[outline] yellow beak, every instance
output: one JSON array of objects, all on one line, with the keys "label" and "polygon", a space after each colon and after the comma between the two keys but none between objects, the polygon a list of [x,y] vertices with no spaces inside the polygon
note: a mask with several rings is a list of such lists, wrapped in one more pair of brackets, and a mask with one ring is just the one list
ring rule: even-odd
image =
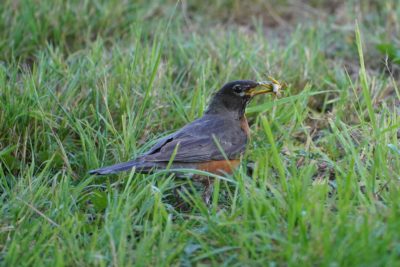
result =
[{"label": "yellow beak", "polygon": [[[273,93],[277,95],[279,95],[282,88],[283,90],[285,86],[284,83],[280,83],[280,82],[271,77],[269,77],[269,80],[260,82],[258,82],[258,86],[248,91],[247,94],[248,95],[252,97],[257,95],[269,93]],[[262,87],[262,89],[259,88]]]}]

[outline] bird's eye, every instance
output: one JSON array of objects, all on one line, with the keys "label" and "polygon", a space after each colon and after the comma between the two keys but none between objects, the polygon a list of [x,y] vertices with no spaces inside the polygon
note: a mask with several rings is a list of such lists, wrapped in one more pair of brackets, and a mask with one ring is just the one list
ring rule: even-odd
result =
[{"label": "bird's eye", "polygon": [[233,86],[233,89],[235,93],[241,93],[242,91],[242,89],[240,85],[237,85]]}]

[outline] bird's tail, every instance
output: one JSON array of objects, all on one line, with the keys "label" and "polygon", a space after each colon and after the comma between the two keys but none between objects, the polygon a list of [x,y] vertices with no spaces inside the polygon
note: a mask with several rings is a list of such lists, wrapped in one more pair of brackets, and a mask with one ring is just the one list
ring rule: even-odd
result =
[{"label": "bird's tail", "polygon": [[154,163],[150,163],[142,162],[135,160],[131,160],[133,161],[130,161],[113,165],[89,171],[89,174],[94,175],[102,175],[113,174],[124,171],[127,171],[133,168],[136,168],[136,171],[140,173],[148,173],[157,167]]}]

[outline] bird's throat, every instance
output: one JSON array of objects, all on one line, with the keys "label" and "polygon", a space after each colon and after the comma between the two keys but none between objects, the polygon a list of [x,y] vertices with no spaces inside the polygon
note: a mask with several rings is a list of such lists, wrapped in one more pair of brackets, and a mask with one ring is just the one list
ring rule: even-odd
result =
[{"label": "bird's throat", "polygon": [[240,119],[244,117],[246,107],[250,99],[239,98],[235,97],[228,97],[226,96],[222,97],[218,95],[216,95],[211,101],[211,102],[206,112],[206,114],[217,114],[225,116],[231,116],[235,118],[236,119]]}]

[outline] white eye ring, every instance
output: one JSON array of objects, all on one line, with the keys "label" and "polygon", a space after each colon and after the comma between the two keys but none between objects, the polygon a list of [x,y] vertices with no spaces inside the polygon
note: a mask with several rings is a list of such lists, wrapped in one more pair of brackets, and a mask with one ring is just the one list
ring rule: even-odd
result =
[{"label": "white eye ring", "polygon": [[242,87],[238,84],[233,86],[233,91],[234,89],[235,93],[240,93],[242,91],[240,87]]}]

